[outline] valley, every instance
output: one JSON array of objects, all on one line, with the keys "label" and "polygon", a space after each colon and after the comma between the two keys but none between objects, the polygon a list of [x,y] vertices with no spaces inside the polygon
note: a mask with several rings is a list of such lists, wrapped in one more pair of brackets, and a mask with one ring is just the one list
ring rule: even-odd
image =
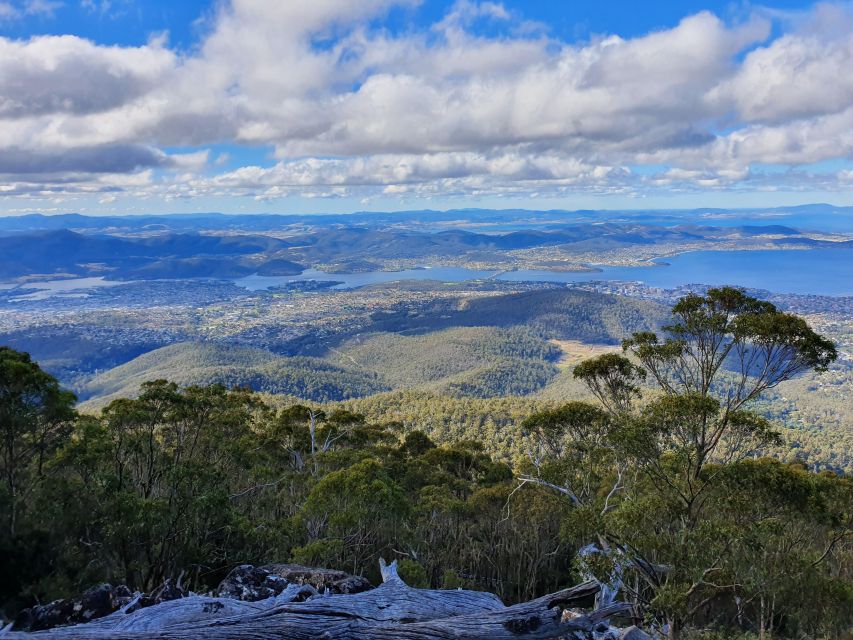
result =
[{"label": "valley", "polygon": [[[596,223],[589,213],[463,212],[455,214],[333,217],[219,216],[102,219],[68,218],[69,229],[40,228],[55,219],[0,219],[7,250],[0,272],[18,278],[0,288],[0,343],[28,352],[79,396],[85,411],[96,411],[116,398],[134,397],[145,380],[168,379],[183,385],[222,384],[230,388],[247,387],[271,396],[275,402],[337,403],[375,418],[397,416],[407,429],[423,430],[438,440],[481,439],[492,454],[509,458],[521,455],[517,426],[526,413],[586,395],[570,372],[582,359],[618,350],[622,338],[636,331],[656,330],[668,321],[668,307],[680,296],[709,284],[770,282],[775,290],[749,289],[783,308],[802,314],[839,344],[841,358],[826,375],[807,374],[776,389],[764,412],[781,423],[791,444],[779,448],[777,455],[822,467],[850,470],[850,400],[853,392],[853,297],[820,295],[820,282],[846,287],[846,278],[827,276],[833,268],[848,269],[849,229],[835,225],[801,232],[776,216],[771,225],[754,224],[746,213],[740,223],[715,226],[685,225],[682,214],[602,214]],[[446,265],[400,273],[386,270],[417,267],[426,260]],[[625,266],[664,257],[670,266]],[[711,262],[700,260],[704,254],[681,252],[712,246]],[[651,274],[651,283],[632,280],[638,274]]]}]

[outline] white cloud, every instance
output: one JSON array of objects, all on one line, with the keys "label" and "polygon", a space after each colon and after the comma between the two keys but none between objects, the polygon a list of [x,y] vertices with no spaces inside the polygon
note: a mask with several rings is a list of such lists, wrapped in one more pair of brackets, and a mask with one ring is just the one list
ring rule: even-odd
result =
[{"label": "white cloud", "polygon": [[417,38],[401,42],[372,41],[369,64],[374,71],[355,91],[330,93],[306,102],[293,103],[278,117],[265,118],[263,126],[243,127],[243,136],[256,142],[278,142],[280,156],[325,155],[455,150],[524,144],[585,154],[695,143],[709,138],[696,130],[697,121],[716,115],[703,101],[703,94],[724,76],[735,54],[766,35],[767,25],[757,21],[731,30],[711,14],[704,13],[686,19],[674,29],[630,41],[611,36],[579,48],[543,40],[492,41],[458,34],[452,43],[429,45]]},{"label": "white cloud", "polygon": [[14,19],[19,17],[19,13],[16,7],[9,2],[0,2],[0,21]]},{"label": "white cloud", "polygon": [[127,104],[161,86],[167,81],[167,74],[175,68],[176,56],[158,43],[136,48],[103,47],[74,36],[41,36],[24,42],[0,38],[0,118],[7,120],[47,115],[63,118],[103,112]]},{"label": "white cloud", "polygon": [[56,11],[64,5],[64,3],[57,0],[25,0],[23,12],[27,15],[40,15],[52,17]]},{"label": "white cloud", "polygon": [[21,19],[28,16],[39,16],[48,18],[52,18],[57,10],[64,6],[64,3],[57,0],[19,0],[15,1],[6,1],[0,2],[0,22],[4,21]]},{"label": "white cloud", "polygon": [[853,15],[840,7],[822,5],[815,11],[820,20],[800,32],[784,35],[766,46],[749,53],[736,73],[709,93],[708,101],[725,106],[734,106],[743,120],[748,122],[785,123],[791,120],[837,113],[853,105],[853,75],[850,71],[853,66]]},{"label": "white cloud", "polygon": [[[537,28],[513,32],[509,23],[520,18],[496,2],[460,1],[432,27],[393,34],[375,26],[394,5],[414,5],[416,0],[314,0],[310,3],[236,0],[222,6],[201,43],[191,54],[176,54],[162,38],[140,47],[105,47],[74,36],[33,38],[23,41],[0,38],[0,155],[0,172],[11,183],[40,192],[107,188],[172,197],[232,194],[266,198],[287,194],[320,195],[405,193],[425,196],[444,193],[542,193],[571,190],[614,191],[675,188],[708,189],[746,187],[768,179],[749,170],[756,164],[804,165],[853,155],[853,17],[844,5],[823,5],[781,23],[786,32],[770,40],[772,18],[763,10],[741,23],[727,24],[707,11],[684,18],[677,26],[638,37],[603,36],[584,43],[562,43]],[[278,163],[271,168],[247,167],[224,172],[220,161],[210,162],[206,146],[221,143],[273,146]],[[0,11],[45,10],[56,3],[39,1],[16,5],[0,2]],[[624,167],[660,163],[670,168],[647,178]],[[474,26],[483,20],[495,23],[503,35],[482,36]],[[806,172],[794,171],[785,180],[814,182]],[[146,175],[139,184],[125,184],[121,175]],[[158,148],[189,147],[188,153],[167,155]],[[835,185],[848,184],[841,174],[834,174]]]},{"label": "white cloud", "polygon": [[408,185],[425,185],[439,180],[470,181],[480,185],[508,182],[552,182],[560,184],[591,183],[601,181],[614,171],[614,167],[592,166],[583,164],[572,158],[553,154],[532,156],[514,153],[488,155],[472,152],[443,152],[432,154],[412,154],[404,155],[384,154],[342,159],[320,159],[314,158],[280,162],[271,168],[246,167],[215,177],[210,184],[243,189],[262,189],[273,186],[291,188],[334,186],[342,187]]}]

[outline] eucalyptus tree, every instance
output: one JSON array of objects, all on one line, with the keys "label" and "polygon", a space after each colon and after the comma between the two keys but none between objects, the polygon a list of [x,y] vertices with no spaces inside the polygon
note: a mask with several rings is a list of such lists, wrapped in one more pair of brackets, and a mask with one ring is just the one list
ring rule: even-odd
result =
[{"label": "eucalyptus tree", "polygon": [[713,488],[725,464],[740,461],[780,438],[769,422],[749,408],[766,391],[807,370],[824,371],[838,356],[832,343],[812,330],[804,320],[729,286],[683,297],[672,309],[673,322],[663,328],[662,333],[638,332],[623,342],[623,354],[608,354],[580,363],[573,372],[600,402],[601,410],[585,403],[570,403],[559,409],[531,416],[522,425],[528,436],[533,473],[521,476],[521,482],[548,486],[568,496],[576,508],[566,531],[595,543],[585,548],[581,564],[585,571],[594,571],[614,588],[623,587],[623,573],[628,567],[647,587],[634,586],[634,600],[662,613],[673,638],[694,612],[695,606],[722,589],[708,577],[718,571],[730,553],[732,540],[739,534],[714,518]]},{"label": "eucalyptus tree", "polygon": [[63,493],[74,496],[74,502],[91,510],[69,510],[65,527],[69,545],[84,540],[85,558],[90,565],[104,566],[107,573],[133,587],[149,590],[186,572],[194,579],[209,567],[227,563],[240,536],[238,503],[232,499],[235,492],[250,480],[251,452],[255,442],[250,428],[256,401],[251,391],[228,391],[221,386],[179,388],[176,384],[160,380],[143,384],[139,398],[114,400],[97,416],[80,420],[72,436],[60,452],[57,461],[65,470]]},{"label": "eucalyptus tree", "polygon": [[403,519],[410,509],[402,488],[391,478],[378,459],[369,458],[349,467],[334,471],[323,477],[309,493],[298,514],[308,534],[307,544],[294,550],[296,560],[309,564],[340,567],[357,574],[369,569],[380,554],[391,552],[393,544],[398,541]]},{"label": "eucalyptus tree", "polygon": [[0,346],[0,470],[3,482],[0,494],[5,534],[12,538],[19,534],[21,513],[33,489],[44,477],[46,461],[68,433],[75,414],[73,406],[76,399],[72,393],[62,390],[57,380],[34,363],[28,354]]},{"label": "eucalyptus tree", "polygon": [[832,342],[814,331],[803,318],[779,310],[772,304],[747,295],[740,289],[725,287],[709,290],[705,296],[691,294],[683,298],[673,307],[674,323],[665,327],[663,338],[651,332],[636,333],[623,342],[623,349],[637,360],[662,390],[664,397],[653,402],[647,410],[647,419],[658,436],[669,439],[669,446],[689,451],[690,473],[698,480],[708,460],[733,459],[747,452],[756,439],[762,440],[771,435],[768,423],[749,410],[749,404],[766,391],[808,370],[823,371],[838,357]]}]

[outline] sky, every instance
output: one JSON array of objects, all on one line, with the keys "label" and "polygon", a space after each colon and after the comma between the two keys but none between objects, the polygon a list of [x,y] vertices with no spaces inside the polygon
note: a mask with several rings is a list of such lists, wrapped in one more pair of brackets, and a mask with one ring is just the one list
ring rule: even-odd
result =
[{"label": "sky", "polygon": [[528,0],[53,0],[0,0],[0,215],[78,212],[88,214],[195,212],[310,213],[471,207],[548,209],[738,207],[782,206],[814,202],[853,205],[853,1],[821,3],[781,0],[763,5],[744,1]]}]

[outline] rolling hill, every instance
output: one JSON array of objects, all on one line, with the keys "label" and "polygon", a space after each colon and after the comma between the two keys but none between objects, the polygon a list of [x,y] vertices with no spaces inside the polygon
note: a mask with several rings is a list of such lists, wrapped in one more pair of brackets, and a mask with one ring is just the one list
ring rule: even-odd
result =
[{"label": "rolling hill", "polygon": [[196,233],[169,233],[140,237],[122,237],[111,235],[83,234],[64,229],[0,237],[0,278],[14,278],[36,274],[106,275],[119,279],[187,278],[200,277],[238,277],[254,273],[270,262],[276,275],[300,274],[304,267],[284,258],[283,253],[289,248],[284,241],[269,237],[253,236],[204,235]]},{"label": "rolling hill", "polygon": [[520,363],[532,361],[542,364],[556,360],[561,353],[558,348],[542,339],[522,330],[509,330],[490,327],[461,327],[414,335],[403,335],[396,333],[378,333],[354,338],[332,351],[331,358],[338,364],[355,366],[378,373],[391,381],[394,388],[408,388],[436,383],[463,373],[489,366],[501,361],[510,359]]},{"label": "rolling hill", "polygon": [[374,314],[365,333],[342,333],[340,341],[328,340],[326,350],[314,350],[310,355],[291,351],[287,357],[265,349],[214,343],[182,342],[150,351],[92,377],[82,371],[75,387],[82,399],[92,401],[134,395],[143,381],[157,379],[170,379],[183,385],[219,383],[315,401],[340,400],[362,397],[389,390],[417,389],[450,395],[485,398],[539,393],[561,377],[558,365],[564,350],[549,340],[570,339],[589,344],[612,345],[633,331],[655,329],[667,318],[663,307],[647,302],[577,290],[555,289],[476,298],[444,299],[414,313],[405,311]]},{"label": "rolling hill", "polygon": [[625,337],[636,331],[654,330],[669,320],[669,310],[663,305],[648,301],[575,289],[554,288],[475,298],[462,298],[450,302],[440,301],[413,314],[406,309],[375,314],[372,319],[372,327],[377,331],[408,332],[425,332],[454,327],[487,327],[514,328],[545,339],[572,340],[597,344],[618,344]]},{"label": "rolling hill", "polygon": [[101,405],[115,398],[135,396],[142,382],[159,379],[168,379],[184,386],[219,383],[231,387],[248,387],[258,391],[293,396],[319,402],[359,397],[387,390],[387,386],[375,375],[353,368],[346,368],[320,359],[303,357],[284,357],[259,349],[200,343],[179,343],[151,351],[126,363],[94,377],[80,389],[81,398],[89,401],[88,406]]},{"label": "rolling hill", "polygon": [[560,356],[560,350],[546,341],[523,332],[483,327],[454,329],[416,336],[377,334],[349,341],[327,359],[300,356],[286,357],[261,349],[206,343],[179,343],[153,350],[92,378],[78,389],[81,398],[88,401],[88,406],[100,406],[112,399],[136,395],[143,381],[166,379],[185,385],[220,383],[230,387],[246,387],[272,394],[291,396],[305,400],[322,402],[362,397],[393,389],[422,388],[449,394],[486,398],[504,395],[525,395],[543,388],[559,371],[552,362]]}]

